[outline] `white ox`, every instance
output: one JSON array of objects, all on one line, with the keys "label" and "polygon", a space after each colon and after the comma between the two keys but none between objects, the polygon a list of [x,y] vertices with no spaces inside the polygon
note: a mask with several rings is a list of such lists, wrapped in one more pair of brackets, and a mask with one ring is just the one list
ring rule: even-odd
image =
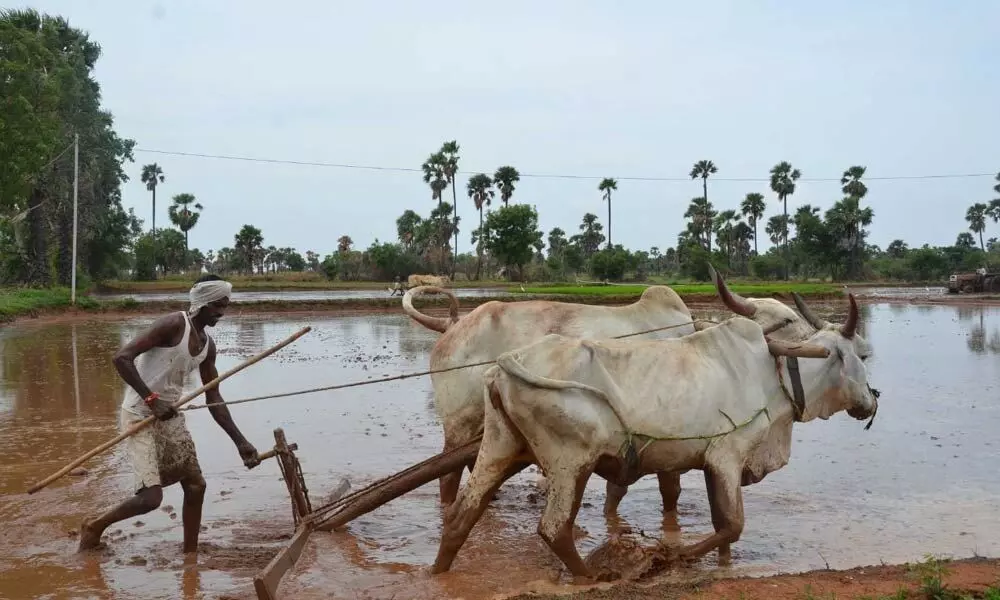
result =
[{"label": "white ox", "polygon": [[[608,338],[668,327],[672,328],[644,335],[646,340],[677,337],[695,332],[691,314],[675,291],[665,286],[651,286],[645,290],[638,301],[624,306],[600,306],[552,301],[486,302],[459,319],[457,298],[449,290],[433,287],[419,287],[408,290],[402,300],[403,310],[424,327],[443,333],[430,352],[430,369],[434,371],[494,360],[504,352],[525,346],[551,333],[580,338]],[[444,452],[464,445],[482,433],[484,410],[482,394],[482,378],[490,364],[431,374],[436,409],[444,429]],[[664,519],[667,526],[676,529],[676,505],[680,490],[679,474],[658,474],[664,505]],[[450,298],[450,317],[435,317],[421,313],[412,304],[413,295],[443,293]],[[462,473],[461,469],[440,479],[440,499],[444,504],[452,503],[458,491]],[[605,514],[613,514],[628,489],[608,481]]]},{"label": "white ox", "polygon": [[[771,339],[788,342],[802,342],[820,330],[826,329],[837,330],[840,326],[819,318],[813,313],[799,294],[792,292],[793,299],[801,315],[784,303],[774,298],[744,298],[730,290],[721,275],[709,264],[709,271],[721,300],[726,307],[736,314],[751,319],[761,326],[767,336]],[[675,508],[681,489],[680,477],[686,470],[657,473],[661,490],[673,490],[671,497]],[[853,340],[855,350],[861,360],[866,361],[872,354],[872,347],[859,333],[855,333]],[[616,507],[628,489],[624,487],[614,487],[620,491],[614,502]],[[680,529],[676,522],[668,519],[663,523],[666,529]],[[728,553],[728,547],[724,546],[720,548],[720,555],[724,560]]]},{"label": "white ox", "polygon": [[[650,341],[618,340],[580,340],[552,334],[526,347],[502,355],[484,377],[485,432],[472,475],[446,514],[442,537],[432,573],[446,572],[494,493],[507,478],[532,463],[539,464],[548,481],[548,493],[538,532],[576,578],[587,579],[591,574],[574,547],[573,526],[587,480],[594,473],[625,487],[647,473],[699,469],[704,471],[715,533],[699,542],[680,549],[680,557],[698,557],[718,547],[721,552],[739,539],[744,522],[741,486],[755,483],[788,463],[793,422],[827,418],[843,409],[856,419],[868,418],[878,407],[868,385],[865,365],[855,353],[853,339],[858,321],[858,307],[851,295],[849,318],[841,330],[820,329],[800,345],[768,340],[759,324],[739,316],[682,338]],[[789,357],[814,358],[800,362],[801,397],[788,370]]]},{"label": "white ox", "polygon": [[435,276],[437,275],[415,274],[411,274],[408,278],[407,283],[409,287],[424,286],[443,286],[448,284],[450,280],[449,276],[445,275]]}]

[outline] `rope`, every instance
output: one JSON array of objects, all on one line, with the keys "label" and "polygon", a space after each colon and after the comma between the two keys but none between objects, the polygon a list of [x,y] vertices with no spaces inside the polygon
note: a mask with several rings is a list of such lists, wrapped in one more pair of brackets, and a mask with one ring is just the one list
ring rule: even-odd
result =
[{"label": "rope", "polygon": [[[348,383],[325,386],[296,391],[253,397],[230,401],[187,406],[179,410],[187,411],[222,406],[228,406],[271,399],[337,390],[368,385],[378,384],[458,370],[494,364],[496,362],[491,360],[439,369],[409,373],[372,380],[357,381]],[[700,323],[708,323],[717,324],[713,321],[699,320],[694,320],[687,322],[613,337],[612,339],[619,339],[663,331]]]},{"label": "rope", "polygon": [[651,443],[662,441],[680,441],[703,440],[710,440],[728,435],[738,430],[748,426],[761,414],[768,413],[769,419],[770,417],[766,406],[753,413],[753,415],[743,422],[738,424],[734,422],[730,416],[720,409],[719,412],[731,423],[731,428],[727,431],[714,434],[685,436],[671,436],[663,437],[653,436],[636,432],[627,431],[627,438],[620,451],[624,456],[627,451],[629,446],[634,447],[633,438],[644,438],[648,441],[636,452],[637,456],[641,454]]}]

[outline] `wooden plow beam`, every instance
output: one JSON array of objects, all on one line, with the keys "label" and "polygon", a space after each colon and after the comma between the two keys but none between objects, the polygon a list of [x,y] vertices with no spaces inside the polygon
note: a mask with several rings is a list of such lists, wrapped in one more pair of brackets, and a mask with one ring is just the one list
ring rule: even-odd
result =
[{"label": "wooden plow beam", "polygon": [[[294,566],[301,554],[310,535],[315,531],[330,531],[378,508],[389,502],[472,462],[478,454],[481,436],[463,446],[434,456],[397,473],[376,481],[354,492],[344,495],[349,487],[344,480],[323,506],[311,509],[301,470],[293,453],[297,446],[286,444],[282,429],[275,429],[276,447],[260,457],[278,456],[282,472],[291,497],[296,530],[288,545],[278,552],[261,572],[253,579],[258,600],[278,600],[277,590],[284,575]],[[299,513],[303,506],[307,512]]]}]

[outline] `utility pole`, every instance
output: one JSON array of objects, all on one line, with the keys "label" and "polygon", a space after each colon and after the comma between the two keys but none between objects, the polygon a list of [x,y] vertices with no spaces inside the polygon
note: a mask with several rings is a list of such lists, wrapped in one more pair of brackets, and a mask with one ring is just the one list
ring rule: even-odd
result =
[{"label": "utility pole", "polygon": [[72,234],[73,238],[72,259],[71,286],[71,304],[76,305],[76,281],[77,259],[77,241],[78,219],[78,194],[79,172],[79,138],[78,133],[74,133],[74,168],[73,191],[73,230]]}]

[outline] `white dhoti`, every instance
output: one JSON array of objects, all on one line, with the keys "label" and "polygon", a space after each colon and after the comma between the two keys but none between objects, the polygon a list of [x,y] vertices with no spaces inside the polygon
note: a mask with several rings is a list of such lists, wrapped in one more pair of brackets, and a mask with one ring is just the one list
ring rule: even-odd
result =
[{"label": "white dhoti", "polygon": [[[128,456],[133,469],[134,479],[133,489],[137,492],[145,488],[157,485],[164,487],[199,476],[201,472],[194,442],[187,427],[184,413],[179,413],[174,417],[166,421],[157,420],[125,440]],[[120,416],[120,430],[123,432],[145,418],[122,409]]]}]

